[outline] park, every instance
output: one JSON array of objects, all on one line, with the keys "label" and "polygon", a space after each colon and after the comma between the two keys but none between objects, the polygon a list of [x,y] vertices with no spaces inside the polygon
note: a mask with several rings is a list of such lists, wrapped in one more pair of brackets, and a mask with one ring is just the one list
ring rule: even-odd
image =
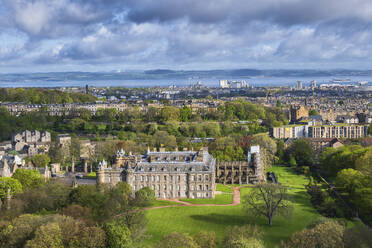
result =
[{"label": "park", "polygon": [[[273,226],[269,226],[265,218],[251,216],[247,214],[241,204],[236,205],[232,204],[232,187],[225,185],[218,185],[217,190],[223,191],[222,194],[216,195],[216,199],[188,199],[186,203],[197,204],[197,206],[171,202],[155,203],[156,206],[152,207],[145,211],[148,221],[147,233],[149,237],[146,242],[150,245],[155,244],[166,234],[173,232],[187,233],[193,235],[201,231],[201,230],[215,232],[219,241],[223,240],[225,231],[227,227],[236,225],[241,226],[249,224],[254,225],[258,225],[264,232],[264,241],[265,247],[274,247],[282,240],[286,240],[295,232],[301,231],[312,221],[322,216],[313,207],[310,202],[310,197],[307,193],[305,187],[308,183],[310,179],[305,176],[296,174],[291,167],[287,167],[273,166],[270,170],[275,172],[278,177],[281,184],[287,186],[294,208],[292,218],[276,217],[273,222]],[[240,188],[241,197],[248,193],[250,189],[249,185]]]}]

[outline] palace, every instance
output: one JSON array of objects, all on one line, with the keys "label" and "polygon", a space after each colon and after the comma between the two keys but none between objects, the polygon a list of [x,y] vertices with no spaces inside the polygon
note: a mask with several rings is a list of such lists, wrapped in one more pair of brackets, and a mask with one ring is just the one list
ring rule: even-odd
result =
[{"label": "palace", "polygon": [[152,151],[148,150],[146,154],[138,156],[130,154],[126,154],[123,150],[117,152],[115,164],[108,168],[106,161],[101,161],[97,174],[97,183],[106,183],[114,185],[121,181],[127,182],[136,191],[147,186],[154,191],[157,198],[169,199],[174,198],[214,198],[215,190],[215,159],[208,152],[207,148],[203,148],[198,151],[174,151],[168,152],[161,148],[160,151]]},{"label": "palace", "polygon": [[225,161],[217,162],[216,169],[216,180],[218,183],[229,184],[254,184],[266,181],[265,180],[264,167],[261,155],[259,146],[252,146],[249,151],[247,161],[239,161],[227,162]]}]

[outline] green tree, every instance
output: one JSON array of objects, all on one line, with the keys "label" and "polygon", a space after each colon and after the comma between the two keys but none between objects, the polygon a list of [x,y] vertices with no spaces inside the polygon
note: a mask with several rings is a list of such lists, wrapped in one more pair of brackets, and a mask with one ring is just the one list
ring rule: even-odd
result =
[{"label": "green tree", "polygon": [[155,196],[155,192],[148,187],[145,187],[135,192],[135,201],[137,206],[141,206],[146,207],[144,206],[149,206],[156,200]]},{"label": "green tree", "polygon": [[308,141],[304,139],[297,139],[288,149],[289,156],[292,156],[295,160],[298,166],[311,166],[313,163],[313,153],[309,141]]},{"label": "green tree", "polygon": [[64,247],[62,241],[62,232],[58,224],[56,223],[50,223],[43,225],[38,228],[35,233],[35,237],[31,240],[27,241],[25,248],[62,248]]},{"label": "green tree", "polygon": [[46,166],[50,163],[50,157],[46,154],[36,154],[38,155],[34,155],[31,160],[32,160],[32,163],[37,167],[42,168]]},{"label": "green tree", "polygon": [[223,243],[224,247],[229,248],[243,248],[247,247],[258,248],[264,247],[262,240],[263,234],[263,233],[255,224],[254,226],[250,225],[246,225],[244,226],[238,226],[228,227],[225,232],[225,237],[223,241]]},{"label": "green tree", "polygon": [[353,227],[346,230],[345,229],[344,236],[344,247],[347,248],[356,248],[354,247],[366,248],[371,247],[372,241],[372,230],[367,226],[363,224],[360,224]]},{"label": "green tree", "polygon": [[174,232],[164,236],[162,240],[155,246],[158,248],[199,248],[198,244],[196,243],[190,235],[186,234],[178,233]]},{"label": "green tree", "polygon": [[339,172],[338,173],[335,181],[335,185],[351,195],[355,194],[353,193],[358,189],[363,188],[366,183],[366,178],[363,173],[354,169],[348,168],[350,169],[344,169]]},{"label": "green tree", "polygon": [[180,109],[180,120],[183,122],[187,122],[191,120],[192,116],[192,109],[188,106],[184,106],[184,107]]},{"label": "green tree", "polygon": [[106,235],[106,246],[109,248],[129,248],[133,247],[133,243],[131,239],[131,235],[130,231],[120,218],[119,219],[105,224],[104,228]]},{"label": "green tree", "polygon": [[8,190],[10,190],[10,195],[12,196],[16,194],[18,194],[22,192],[22,184],[16,179],[8,177],[0,177],[0,200],[4,201],[5,200],[8,193]]},{"label": "green tree", "polygon": [[292,235],[289,241],[285,242],[282,242],[282,248],[296,248],[300,247],[307,248],[336,248],[343,247],[343,240],[344,226],[340,224],[336,221],[331,220],[327,220],[311,228],[307,228],[303,230]]},{"label": "green tree", "polygon": [[213,232],[202,231],[200,232],[194,236],[194,239],[200,248],[213,248],[217,247],[217,238],[215,233]]},{"label": "green tree", "polygon": [[289,200],[289,196],[287,192],[287,188],[278,184],[265,183],[267,184],[260,184],[254,187],[248,194],[243,197],[243,205],[247,212],[249,214],[266,217],[268,220],[268,224],[272,227],[272,222],[274,217],[278,215],[284,216],[288,216],[292,213],[293,207]]},{"label": "green tree", "polygon": [[44,179],[42,175],[40,174],[39,170],[19,169],[18,168],[12,176],[12,178],[17,179],[22,185],[23,189],[37,188],[44,184]]},{"label": "green tree", "polygon": [[180,109],[175,107],[169,106],[165,106],[165,107],[161,109],[160,117],[162,122],[164,123],[170,121],[179,121],[180,119]]},{"label": "green tree", "polygon": [[250,237],[248,238],[240,238],[232,241],[230,247],[233,248],[264,248],[264,246],[263,241],[255,238]]},{"label": "green tree", "polygon": [[310,116],[315,115],[319,115],[319,112],[315,109],[311,109],[309,112],[309,114]]}]

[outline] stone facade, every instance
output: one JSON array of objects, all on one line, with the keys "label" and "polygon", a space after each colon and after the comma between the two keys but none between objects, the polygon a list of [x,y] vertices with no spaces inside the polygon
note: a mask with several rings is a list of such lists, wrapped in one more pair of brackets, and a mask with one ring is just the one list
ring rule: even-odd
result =
[{"label": "stone facade", "polygon": [[258,146],[252,146],[248,153],[248,157],[247,161],[223,162],[217,162],[216,169],[216,180],[218,183],[229,184],[254,184],[260,182],[265,181],[264,168],[262,158],[261,160],[260,147]]},{"label": "stone facade", "polygon": [[101,161],[97,175],[97,183],[104,183],[115,184],[121,181],[127,182],[136,191],[144,187],[148,187],[155,191],[155,197],[164,199],[179,198],[214,198],[215,190],[215,159],[208,152],[205,147],[198,151],[177,151],[167,152],[162,149],[158,152],[148,150],[146,154],[141,156],[137,156],[129,154],[127,155],[122,150],[117,153],[116,162],[112,167],[108,167],[105,161]]},{"label": "stone facade", "polygon": [[303,106],[291,106],[290,113],[290,121],[293,123],[297,122],[299,120],[303,117],[307,117],[309,116],[309,112],[307,108]]},{"label": "stone facade", "polygon": [[34,156],[34,155],[47,152],[49,149],[50,144],[51,140],[51,135],[49,132],[45,131],[39,132],[41,131],[33,130],[34,131],[24,130],[26,131],[12,135],[12,141],[11,139],[12,147],[13,149],[18,152],[22,154],[26,154],[28,156]]}]

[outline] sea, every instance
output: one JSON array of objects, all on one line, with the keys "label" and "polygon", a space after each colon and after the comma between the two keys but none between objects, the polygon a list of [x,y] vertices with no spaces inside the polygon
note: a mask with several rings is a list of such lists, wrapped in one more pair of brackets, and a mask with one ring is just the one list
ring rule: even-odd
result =
[{"label": "sea", "polygon": [[[219,80],[223,79],[239,81],[244,80],[251,86],[295,86],[297,81],[302,81],[302,86],[308,86],[312,80],[316,81],[317,85],[324,84],[333,83],[334,77],[248,77],[243,78],[209,78],[187,79],[142,79],[108,80],[50,80],[46,81],[42,80],[26,80],[0,81],[0,87],[6,88],[25,87],[23,88],[34,87],[56,88],[65,87],[84,87],[87,85],[91,87],[122,87],[133,88],[156,87],[171,87],[169,86],[185,87],[196,84],[199,81],[203,86],[214,87],[219,87]],[[370,86],[372,83],[372,76],[358,76],[356,77],[347,77],[337,78],[337,80],[344,80],[343,84],[348,84],[360,82],[367,82]]]}]

